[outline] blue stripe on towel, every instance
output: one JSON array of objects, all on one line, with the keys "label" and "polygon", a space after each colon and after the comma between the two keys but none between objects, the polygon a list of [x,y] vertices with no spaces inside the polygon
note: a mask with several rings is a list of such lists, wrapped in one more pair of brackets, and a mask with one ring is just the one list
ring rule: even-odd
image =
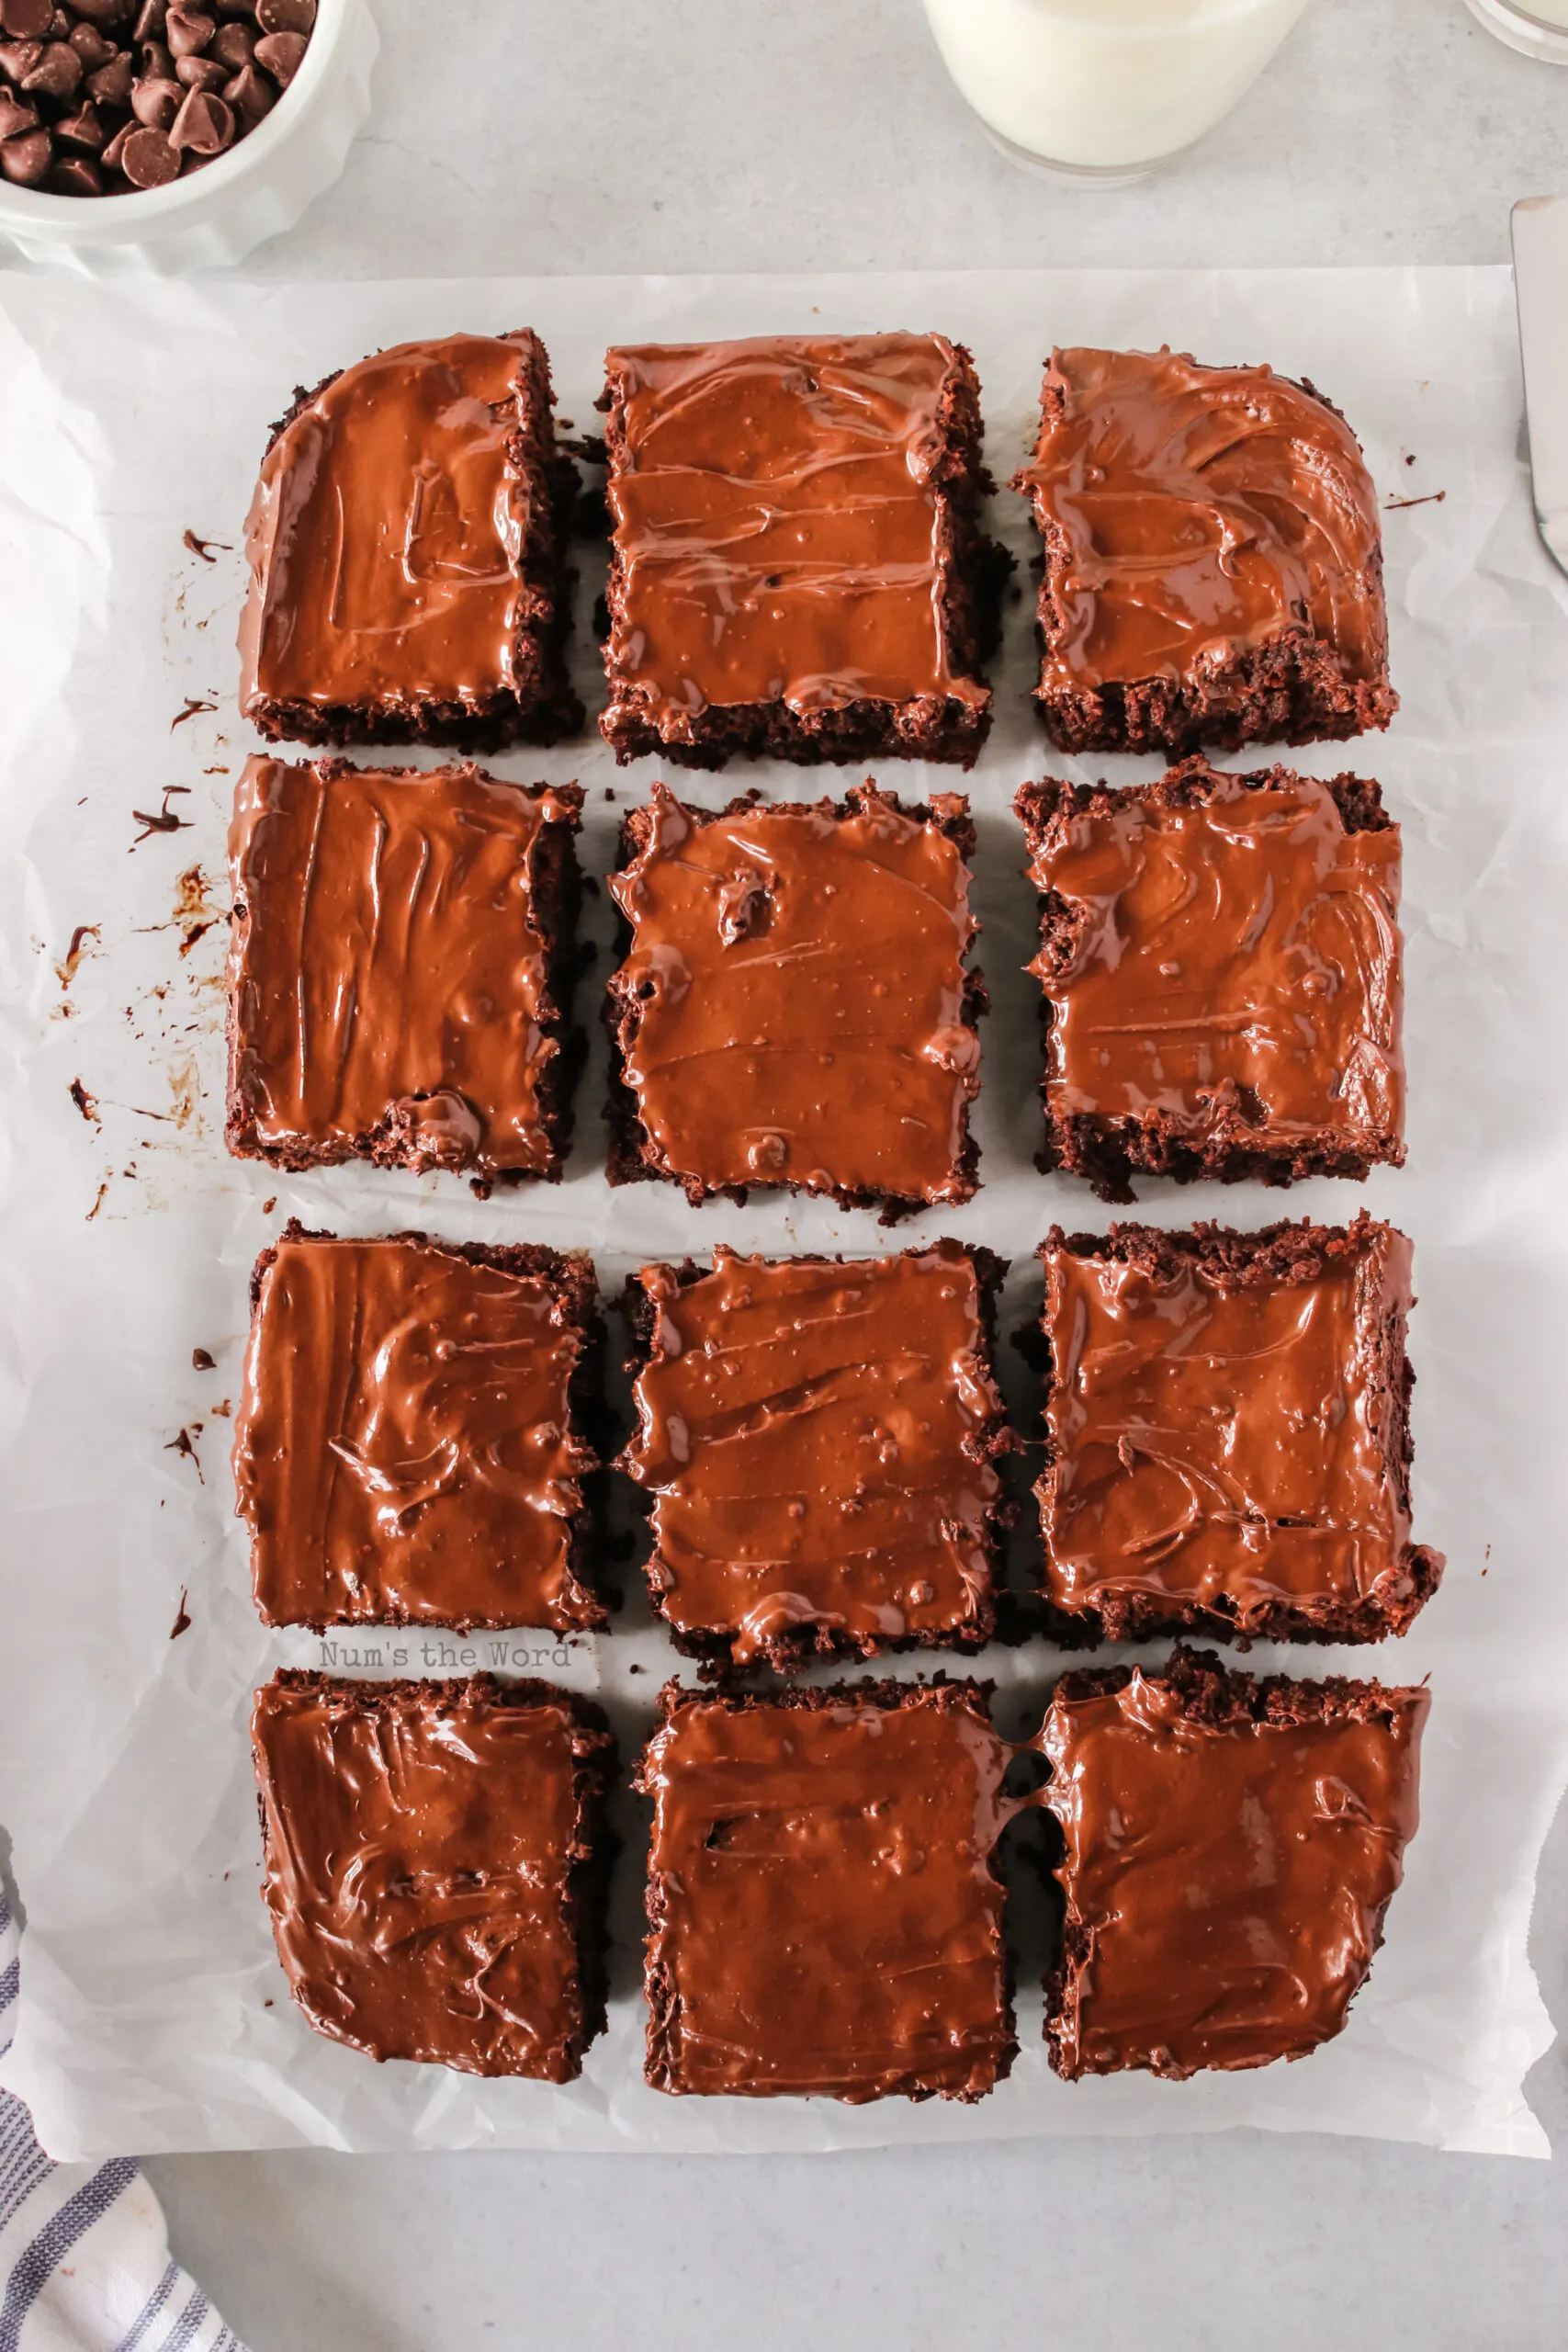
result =
[{"label": "blue stripe on towel", "polygon": [[[27,2107],[12,2095],[0,2091],[0,2231],[6,2230],[30,2198],[39,2198],[39,2225],[24,2243],[0,2258],[0,2352],[18,2352],[28,2316],[47,2296],[63,2264],[72,2270],[69,2303],[81,2352],[242,2352],[246,2348],[219,2319],[206,2295],[172,2258],[155,2277],[152,2266],[167,2254],[160,2214],[134,2160],[120,2157],[96,2168],[53,2165],[38,2144]],[[20,1970],[17,1930],[5,1893],[0,1888],[0,2055],[14,2037]],[[107,2313],[143,2291],[146,2299],[129,2333],[111,2336]],[[73,2252],[101,2222],[113,2223],[95,2246],[69,2264]],[[96,2280],[103,2329],[94,2332],[90,2316]],[[134,2188],[133,2202],[121,2209],[120,2200]]]}]

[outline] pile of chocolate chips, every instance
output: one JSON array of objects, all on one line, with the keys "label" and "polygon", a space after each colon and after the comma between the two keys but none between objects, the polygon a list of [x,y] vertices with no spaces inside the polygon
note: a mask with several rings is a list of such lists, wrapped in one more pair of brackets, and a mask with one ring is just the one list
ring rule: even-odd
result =
[{"label": "pile of chocolate chips", "polygon": [[11,183],[61,195],[92,197],[159,187],[210,161],[260,124],[298,73],[315,20],[318,0],[208,0],[201,7],[158,0],[0,0],[0,173]]}]

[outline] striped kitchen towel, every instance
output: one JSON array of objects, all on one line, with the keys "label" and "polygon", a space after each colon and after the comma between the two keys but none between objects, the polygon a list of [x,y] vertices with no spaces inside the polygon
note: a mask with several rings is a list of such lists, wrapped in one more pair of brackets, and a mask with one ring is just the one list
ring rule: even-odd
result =
[{"label": "striped kitchen towel", "polygon": [[[0,2352],[245,2352],[192,2278],[170,2256],[165,2222],[157,2199],[134,2160],[118,2158],[103,2165],[51,2163],[38,2145],[26,2105],[0,2090]],[[8,2048],[14,2033],[19,1976],[18,1935],[4,1890],[0,1886],[0,2054]]]}]

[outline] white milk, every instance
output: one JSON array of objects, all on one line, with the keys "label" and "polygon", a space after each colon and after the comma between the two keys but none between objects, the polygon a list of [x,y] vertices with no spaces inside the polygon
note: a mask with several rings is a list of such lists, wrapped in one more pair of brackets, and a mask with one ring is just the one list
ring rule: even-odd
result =
[{"label": "white milk", "polygon": [[[1307,0],[925,0],[927,14],[944,61],[967,102],[1002,141],[1032,157],[1080,170],[1119,170],[1149,164],[1184,150],[1221,119],[1246,92],[1301,15]],[[1548,1],[1568,17],[1568,0]]]}]

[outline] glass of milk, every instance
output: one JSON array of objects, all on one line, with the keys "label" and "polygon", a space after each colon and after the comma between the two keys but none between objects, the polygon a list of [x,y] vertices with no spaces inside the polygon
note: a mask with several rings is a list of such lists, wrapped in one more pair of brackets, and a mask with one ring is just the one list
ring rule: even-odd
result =
[{"label": "glass of milk", "polygon": [[[943,62],[993,141],[1018,162],[1050,174],[1110,185],[1136,179],[1194,144],[1242,98],[1303,13],[1307,0],[923,0]],[[1530,0],[1558,9],[1568,17],[1568,0]]]},{"label": "glass of milk", "polygon": [[1562,64],[1568,64],[1568,0],[1468,0],[1473,14],[1504,42],[1525,54]]}]

